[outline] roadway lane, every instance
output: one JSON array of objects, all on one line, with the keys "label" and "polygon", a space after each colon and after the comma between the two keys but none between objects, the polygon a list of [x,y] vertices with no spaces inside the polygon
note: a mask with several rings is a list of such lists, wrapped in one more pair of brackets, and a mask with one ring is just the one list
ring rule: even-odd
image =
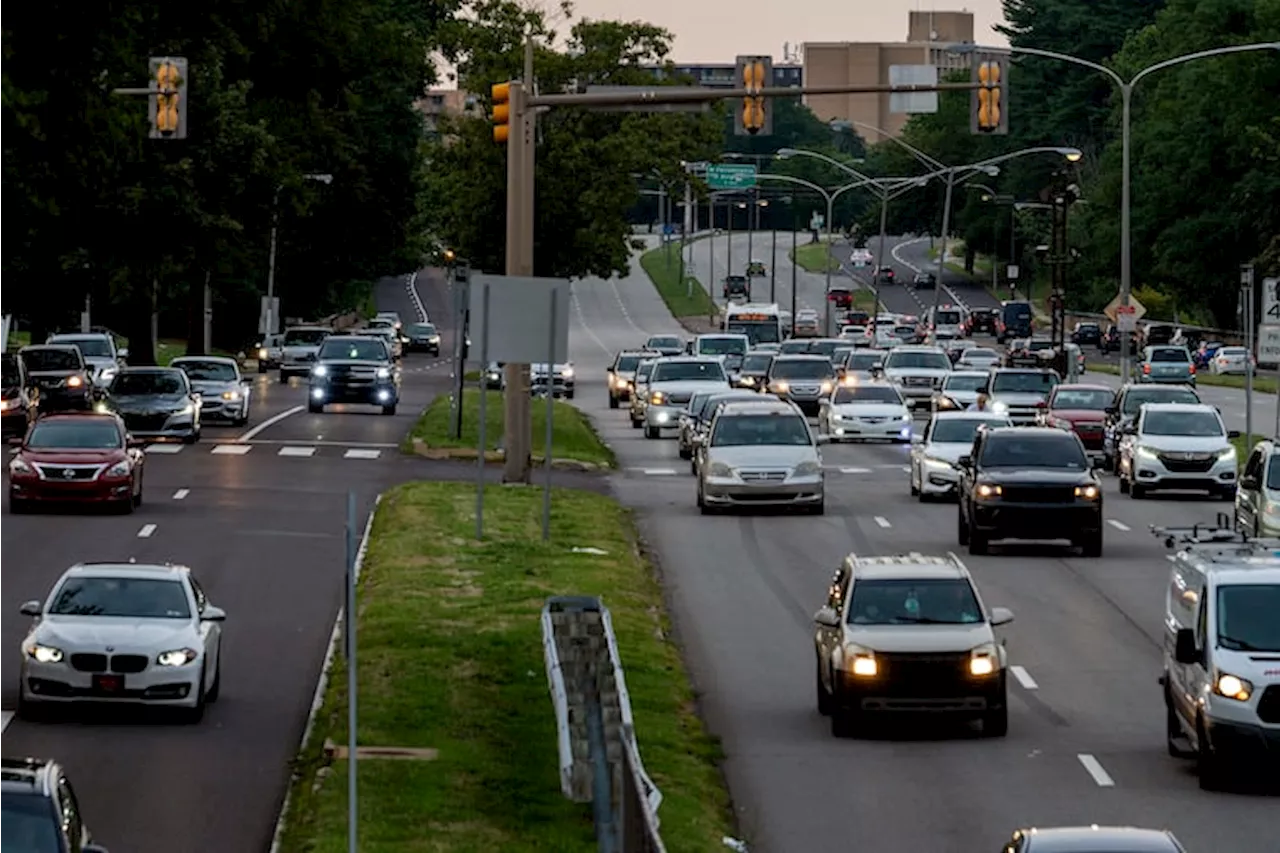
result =
[{"label": "roadway lane", "polygon": [[[346,494],[355,492],[362,526],[376,495],[392,484],[416,477],[460,476],[459,469],[442,470],[426,460],[401,458],[394,449],[411,420],[409,413],[441,386],[447,373],[415,370],[427,357],[406,357],[405,396],[412,404],[403,418],[342,418],[345,445],[277,446],[269,440],[232,441],[241,430],[209,430],[201,443],[148,452],[145,504],[128,517],[60,514],[3,517],[0,553],[5,568],[2,595],[6,619],[0,621],[6,673],[16,673],[20,642],[28,623],[15,615],[21,600],[43,597],[64,568],[80,560],[174,561],[192,565],[215,603],[228,609],[223,693],[200,726],[180,726],[164,715],[113,709],[80,713],[45,723],[9,722],[17,687],[13,675],[4,682],[4,755],[51,756],[63,762],[75,781],[87,821],[101,841],[113,849],[183,853],[266,850],[269,843],[341,594],[345,548]],[[291,408],[298,390],[276,384],[273,376],[260,382],[250,432]],[[402,277],[381,283],[378,309],[399,311],[409,321],[411,299]],[[437,288],[421,287],[424,301],[447,300],[447,291],[437,281]],[[399,425],[402,433],[392,436],[369,428],[374,423]],[[391,449],[367,446],[383,436],[393,439]],[[435,318],[450,332],[451,320],[440,310]]]},{"label": "roadway lane", "polygon": [[[896,272],[901,276],[906,273],[908,279],[920,271],[937,273],[937,261],[929,259],[930,237],[894,237],[891,252]],[[941,280],[944,298],[948,294],[959,304],[971,308],[999,306],[1000,300],[989,292],[983,283],[964,275],[946,269]],[[935,241],[939,246],[941,241]]]},{"label": "roadway lane", "polygon": [[[703,518],[694,510],[692,481],[671,440],[648,441],[627,426],[625,413],[607,410],[602,375],[614,343],[634,337],[637,329],[665,332],[676,328],[653,292],[626,282],[577,281],[571,345],[580,368],[579,405],[599,423],[624,467],[615,490],[638,511],[644,534],[659,552],[669,599],[710,727],[724,742],[727,778],[752,850],[838,849],[847,846],[853,830],[862,851],[995,849],[1018,824],[1106,822],[1169,825],[1192,850],[1261,850],[1273,843],[1274,800],[1254,793],[1212,795],[1199,792],[1193,771],[1165,755],[1157,641],[1168,566],[1162,546],[1146,532],[1149,524],[1210,520],[1225,504],[1188,500],[1130,500],[1108,480],[1106,557],[1087,561],[1051,548],[1019,548],[987,557],[966,558],[990,604],[1011,606],[1018,619],[1007,631],[1012,662],[1024,668],[1028,685],[1011,681],[1010,737],[993,742],[948,728],[886,731],[866,738],[835,742],[813,706],[812,616],[839,561],[848,552],[956,551],[954,505],[921,505],[908,497],[905,446],[828,446],[828,514],[821,518],[751,515]],[[1102,767],[1104,786],[1090,773],[1082,756]]]}]

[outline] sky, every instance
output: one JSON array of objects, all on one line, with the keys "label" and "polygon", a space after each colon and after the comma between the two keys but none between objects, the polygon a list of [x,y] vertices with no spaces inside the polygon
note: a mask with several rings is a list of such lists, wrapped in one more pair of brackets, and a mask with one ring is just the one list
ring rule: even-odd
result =
[{"label": "sky", "polygon": [[791,3],[754,0],[650,0],[642,4],[620,0],[572,0],[577,18],[640,20],[666,28],[676,35],[671,59],[678,63],[732,63],[736,55],[773,55],[778,62],[782,59],[784,42],[789,42],[795,51],[805,41],[893,42],[906,40],[908,11],[972,11],[975,16],[975,42],[1004,45],[1008,41],[991,30],[993,25],[1003,20],[1001,0],[970,0],[942,5],[914,0],[795,0]]}]

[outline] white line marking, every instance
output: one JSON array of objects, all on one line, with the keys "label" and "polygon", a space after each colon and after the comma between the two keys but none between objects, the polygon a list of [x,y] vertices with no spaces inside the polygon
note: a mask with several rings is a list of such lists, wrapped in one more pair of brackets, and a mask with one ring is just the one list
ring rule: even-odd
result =
[{"label": "white line marking", "polygon": [[871,470],[867,468],[855,467],[840,467],[839,471],[844,474],[856,474],[871,473]]},{"label": "white line marking", "polygon": [[265,430],[277,423],[293,415],[303,411],[306,407],[302,405],[298,405],[277,414],[247,431],[238,437],[235,441],[242,442],[249,441]]},{"label": "white line marking", "polygon": [[137,534],[137,538],[149,538],[153,535],[157,528],[157,525],[153,523],[142,525]]},{"label": "white line marking", "polygon": [[170,455],[180,453],[185,446],[181,444],[161,443],[148,445],[144,451],[149,454]]},{"label": "white line marking", "polygon": [[657,476],[677,475],[677,471],[674,469],[663,468],[661,469],[642,469],[642,472],[646,475]]},{"label": "white line marking", "polygon": [[343,458],[354,459],[364,459],[368,460],[380,458],[381,450],[375,449],[363,449],[351,448],[346,451]]},{"label": "white line marking", "polygon": [[406,281],[406,287],[416,310],[419,316],[420,321],[425,323],[428,319],[428,315],[424,306],[416,289],[416,280],[419,273],[415,271]]},{"label": "white line marking", "polygon": [[886,518],[879,516],[875,516],[874,520],[880,528],[890,528],[891,526],[890,522]]},{"label": "white line marking", "polygon": [[287,446],[279,448],[277,455],[284,457],[295,457],[308,458],[315,454],[317,448],[313,446],[297,447],[299,446]]},{"label": "white line marking", "polygon": [[396,449],[400,445],[391,443],[356,442],[346,441],[302,440],[283,441],[279,440],[264,440],[260,439],[246,442],[237,442],[249,445],[280,445],[353,448],[351,447],[386,449]]},{"label": "white line marking", "polygon": [[182,500],[186,498],[190,493],[189,489],[185,488],[177,489],[172,496],[172,499],[177,500]]},{"label": "white line marking", "polygon": [[252,450],[252,446],[245,444],[220,444],[213,447],[210,453],[220,455],[244,455]]},{"label": "white line marking", "polygon": [[1011,665],[1010,669],[1016,680],[1020,683],[1022,687],[1028,690],[1034,690],[1038,689],[1038,684],[1031,676],[1024,667],[1017,665]]},{"label": "white line marking", "polygon": [[1129,526],[1115,519],[1107,519],[1107,523],[1116,529],[1123,532],[1127,532],[1131,530]]},{"label": "white line marking", "polygon": [[1078,754],[1077,758],[1099,787],[1114,787],[1115,783],[1096,758],[1090,754]]},{"label": "white line marking", "polygon": [[13,711],[0,712],[0,732],[4,731],[12,721],[15,715]]}]

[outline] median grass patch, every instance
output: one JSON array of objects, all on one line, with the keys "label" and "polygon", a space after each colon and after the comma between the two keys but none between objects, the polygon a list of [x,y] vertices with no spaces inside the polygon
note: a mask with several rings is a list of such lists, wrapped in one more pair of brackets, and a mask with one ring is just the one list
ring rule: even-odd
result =
[{"label": "median grass patch", "polygon": [[682,281],[680,275],[681,268],[679,243],[670,243],[643,253],[640,257],[640,264],[674,317],[707,317],[716,311],[705,287],[694,277],[686,264],[686,280]]},{"label": "median grass patch", "polygon": [[[1244,376],[1214,374],[1210,373],[1198,373],[1196,379],[1198,386],[1228,387],[1241,389],[1245,388],[1245,380]],[[1273,394],[1277,392],[1277,379],[1270,376],[1260,376],[1254,375],[1254,391],[1260,393]],[[1087,364],[1087,371],[1115,375],[1120,375],[1120,369],[1119,365],[1102,362],[1091,363]]]},{"label": "median grass patch", "polygon": [[[418,420],[409,436],[407,449],[412,450],[416,439],[421,441],[428,450],[459,450],[458,456],[469,455],[474,458],[479,445],[479,414],[480,392],[472,386],[464,390],[462,435],[456,439],[450,435],[450,399],[446,394],[436,397]],[[616,462],[613,452],[602,443],[585,414],[570,404],[557,399],[554,403],[551,450],[553,460],[571,460],[599,467],[613,467]],[[486,391],[486,451],[496,451],[503,440],[503,408],[502,391]],[[532,402],[532,452],[536,459],[544,459],[546,416],[545,399],[535,398]]]},{"label": "median grass patch", "polygon": [[840,263],[831,255],[828,245],[824,241],[797,247],[794,251],[789,251],[789,258],[797,265],[808,272],[819,273],[824,273],[828,271],[836,271],[840,269]]},{"label": "median grass patch", "polygon": [[[359,746],[436,749],[433,760],[359,759],[360,848],[364,853],[522,851],[596,851],[590,805],[566,801],[559,788],[555,721],[545,673],[539,616],[546,597],[558,594],[600,595],[611,611],[631,699],[641,758],[664,798],[659,814],[666,847],[673,852],[722,850],[721,837],[733,834],[728,797],[718,765],[721,753],[695,713],[695,698],[669,629],[659,582],[639,551],[631,518],[613,499],[559,488],[553,496],[551,542],[540,540],[541,490],[535,487],[489,486],[485,495],[485,540],[474,541],[474,486],[465,484],[410,483],[388,491],[377,510],[361,579],[358,644]],[[283,853],[338,853],[346,850],[347,764],[322,757],[325,742],[346,746],[346,674],[339,655],[311,736],[297,762],[281,847]],[[574,552],[574,547],[599,549],[603,554]]]}]

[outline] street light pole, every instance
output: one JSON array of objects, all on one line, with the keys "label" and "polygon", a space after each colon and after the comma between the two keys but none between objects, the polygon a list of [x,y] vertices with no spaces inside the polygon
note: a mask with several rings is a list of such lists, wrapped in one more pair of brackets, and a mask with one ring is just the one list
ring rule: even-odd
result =
[{"label": "street light pole", "polygon": [[[266,326],[265,335],[278,333],[277,325],[279,318],[275,316],[275,281],[276,259],[278,243],[279,209],[280,197],[285,185],[281,182],[274,190],[272,208],[272,222],[270,231],[267,286]],[[333,175],[325,173],[308,173],[301,176],[303,180],[319,182],[328,185],[333,181]]]},{"label": "street light pole", "polygon": [[955,176],[955,170],[948,170],[939,250],[937,282],[934,288],[934,313],[938,307],[945,278],[945,265],[948,246],[948,235],[950,224],[950,215]]}]

